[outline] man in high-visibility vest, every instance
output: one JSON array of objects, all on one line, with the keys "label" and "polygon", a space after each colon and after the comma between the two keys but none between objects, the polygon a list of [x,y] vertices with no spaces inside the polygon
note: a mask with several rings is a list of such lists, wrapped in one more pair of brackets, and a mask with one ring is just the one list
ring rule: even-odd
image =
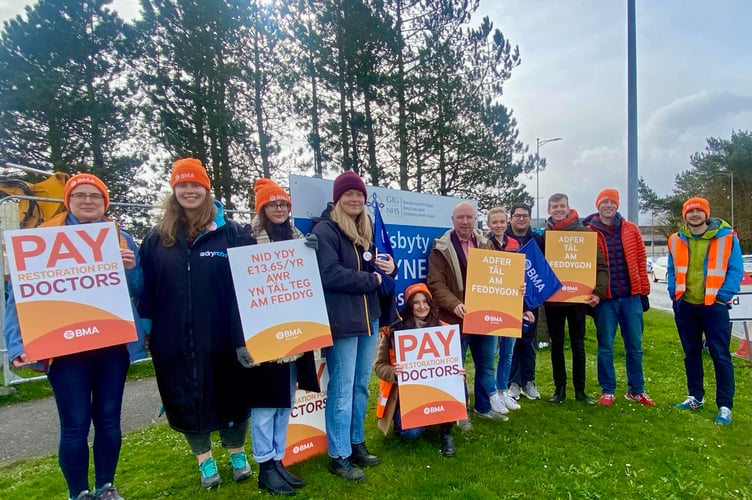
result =
[{"label": "man in high-visibility vest", "polygon": [[714,423],[721,425],[730,425],[735,386],[733,366],[730,355],[731,330],[729,320],[729,302],[739,290],[743,272],[743,260],[738,239],[734,236],[731,226],[724,220],[710,216],[709,202],[705,198],[693,197],[684,202],[682,210],[684,225],[668,239],[669,254],[667,275],[668,291],[673,303],[676,325],[685,355],[685,367],[689,396],[675,407],[694,411],[704,406],[703,364],[702,355],[703,350],[702,337],[704,332],[708,349],[714,365],[716,380],[716,403],[719,409]]}]

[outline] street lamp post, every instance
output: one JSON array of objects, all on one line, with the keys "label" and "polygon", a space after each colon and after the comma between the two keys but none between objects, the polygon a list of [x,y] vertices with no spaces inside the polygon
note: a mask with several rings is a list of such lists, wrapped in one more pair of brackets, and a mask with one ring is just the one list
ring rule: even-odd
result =
[{"label": "street lamp post", "polygon": [[536,224],[540,224],[540,207],[539,186],[539,182],[540,160],[539,153],[541,146],[551,142],[561,141],[564,138],[559,137],[548,139],[542,140],[536,137],[536,198],[535,202],[536,210]]}]

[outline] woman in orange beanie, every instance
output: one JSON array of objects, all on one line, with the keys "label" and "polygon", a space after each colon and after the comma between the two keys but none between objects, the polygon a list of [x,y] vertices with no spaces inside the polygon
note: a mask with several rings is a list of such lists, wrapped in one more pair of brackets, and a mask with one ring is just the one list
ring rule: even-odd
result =
[{"label": "woman in orange beanie", "polygon": [[225,218],[222,204],[213,198],[208,175],[200,161],[191,157],[175,161],[170,177],[172,192],[165,200],[163,217],[144,239],[141,249],[145,288],[139,307],[142,317],[151,321],[150,344],[157,382],[166,415],[170,426],[184,435],[199,464],[201,486],[210,489],[221,482],[216,462],[212,456],[211,433],[218,430],[224,446],[229,450],[233,479],[239,481],[250,478],[251,472],[244,448],[254,389],[262,383],[254,378],[254,370],[247,370],[253,364],[245,345],[227,253],[229,247],[256,243],[249,228]]},{"label": "woman in orange beanie", "polygon": [[[426,428],[422,427],[404,430],[401,426],[397,377],[403,368],[395,362],[394,337],[394,331],[437,326],[444,324],[438,318],[432,295],[425,283],[416,283],[409,286],[405,291],[405,306],[401,313],[402,320],[390,328],[387,334],[381,338],[374,367],[377,376],[380,380],[377,410],[378,425],[384,434],[388,433],[392,420],[395,424],[395,433],[407,439],[415,439],[423,433]],[[453,457],[455,453],[455,447],[451,433],[453,423],[439,424],[441,444],[441,453],[446,457]]]},{"label": "woman in orange beanie", "polygon": [[[134,360],[145,357],[140,321],[136,315],[136,323],[141,341],[125,345],[116,345],[59,356],[51,360],[44,360],[41,364],[46,371],[54,395],[60,422],[60,434],[58,461],[69,490],[70,499],[122,499],[113,484],[121,447],[121,415],[123,392],[129,364],[129,349]],[[63,197],[66,211],[43,223],[42,227],[77,225],[111,221],[105,215],[110,202],[106,184],[95,175],[82,173],[72,176],[65,184]],[[9,359],[16,368],[31,365],[23,346],[15,299],[11,287],[6,308],[4,332]],[[137,252],[138,248],[129,234],[119,230],[120,250],[130,295],[134,298],[139,296],[143,287],[142,274]],[[89,428],[94,423],[93,457],[95,474],[95,490],[89,491],[89,465],[90,455],[88,443]],[[40,309],[39,314],[49,313]]]},{"label": "woman in orange beanie", "polygon": [[[302,389],[315,392],[320,392],[313,352],[304,353],[260,364],[257,369],[259,378],[265,382],[259,390],[257,406],[252,409],[250,421],[253,457],[260,467],[258,482],[260,488],[278,495],[294,495],[294,488],[302,488],[306,482],[288,471],[282,463],[285,453],[288,425],[297,384]],[[253,232],[259,244],[305,238],[291,223],[291,200],[289,195],[271,179],[260,178],[256,181],[254,189],[256,215],[252,221]],[[316,248],[318,242],[314,239],[307,239],[306,245]]]}]

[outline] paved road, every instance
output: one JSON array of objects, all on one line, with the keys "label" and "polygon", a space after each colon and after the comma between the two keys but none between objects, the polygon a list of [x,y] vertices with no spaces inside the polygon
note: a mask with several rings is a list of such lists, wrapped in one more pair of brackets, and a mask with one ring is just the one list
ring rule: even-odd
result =
[{"label": "paved road", "polygon": [[[651,283],[650,303],[652,308],[668,312],[673,313],[671,301],[668,295],[666,282]],[[740,338],[744,338],[743,322],[734,322],[732,332],[733,336]],[[749,328],[752,330],[752,323]]]},{"label": "paved road", "polygon": [[[22,459],[53,454],[57,452],[59,426],[54,399],[48,398],[40,400],[0,406],[0,465]],[[124,432],[139,429],[148,425],[165,421],[164,417],[158,418],[161,403],[156,386],[156,380],[152,377],[147,379],[129,380],[126,384],[123,403],[122,424]]]}]

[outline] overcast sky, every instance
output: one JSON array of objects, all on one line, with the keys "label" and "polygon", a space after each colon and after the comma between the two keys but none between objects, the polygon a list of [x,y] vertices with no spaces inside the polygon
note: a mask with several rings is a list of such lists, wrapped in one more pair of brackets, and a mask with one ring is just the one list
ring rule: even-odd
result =
[{"label": "overcast sky", "polygon": [[[503,103],[512,109],[518,122],[521,138],[534,153],[536,139],[564,138],[541,147],[541,155],[547,157],[548,167],[540,176],[541,216],[545,211],[545,197],[560,190],[568,194],[572,205],[583,216],[595,211],[593,204],[596,194],[604,187],[616,187],[622,194],[621,212],[626,215],[626,1],[607,0],[481,0],[477,21],[487,15],[521,53],[522,63],[505,86]],[[639,173],[659,195],[670,194],[676,173],[689,168],[689,155],[704,149],[706,136],[729,138],[733,129],[752,130],[752,1],[748,0],[637,0],[637,59],[639,143]],[[0,0],[0,20],[23,12],[24,1]],[[114,0],[113,5],[126,20],[138,15],[137,0]],[[526,180],[530,194],[536,197],[534,176]]]}]

